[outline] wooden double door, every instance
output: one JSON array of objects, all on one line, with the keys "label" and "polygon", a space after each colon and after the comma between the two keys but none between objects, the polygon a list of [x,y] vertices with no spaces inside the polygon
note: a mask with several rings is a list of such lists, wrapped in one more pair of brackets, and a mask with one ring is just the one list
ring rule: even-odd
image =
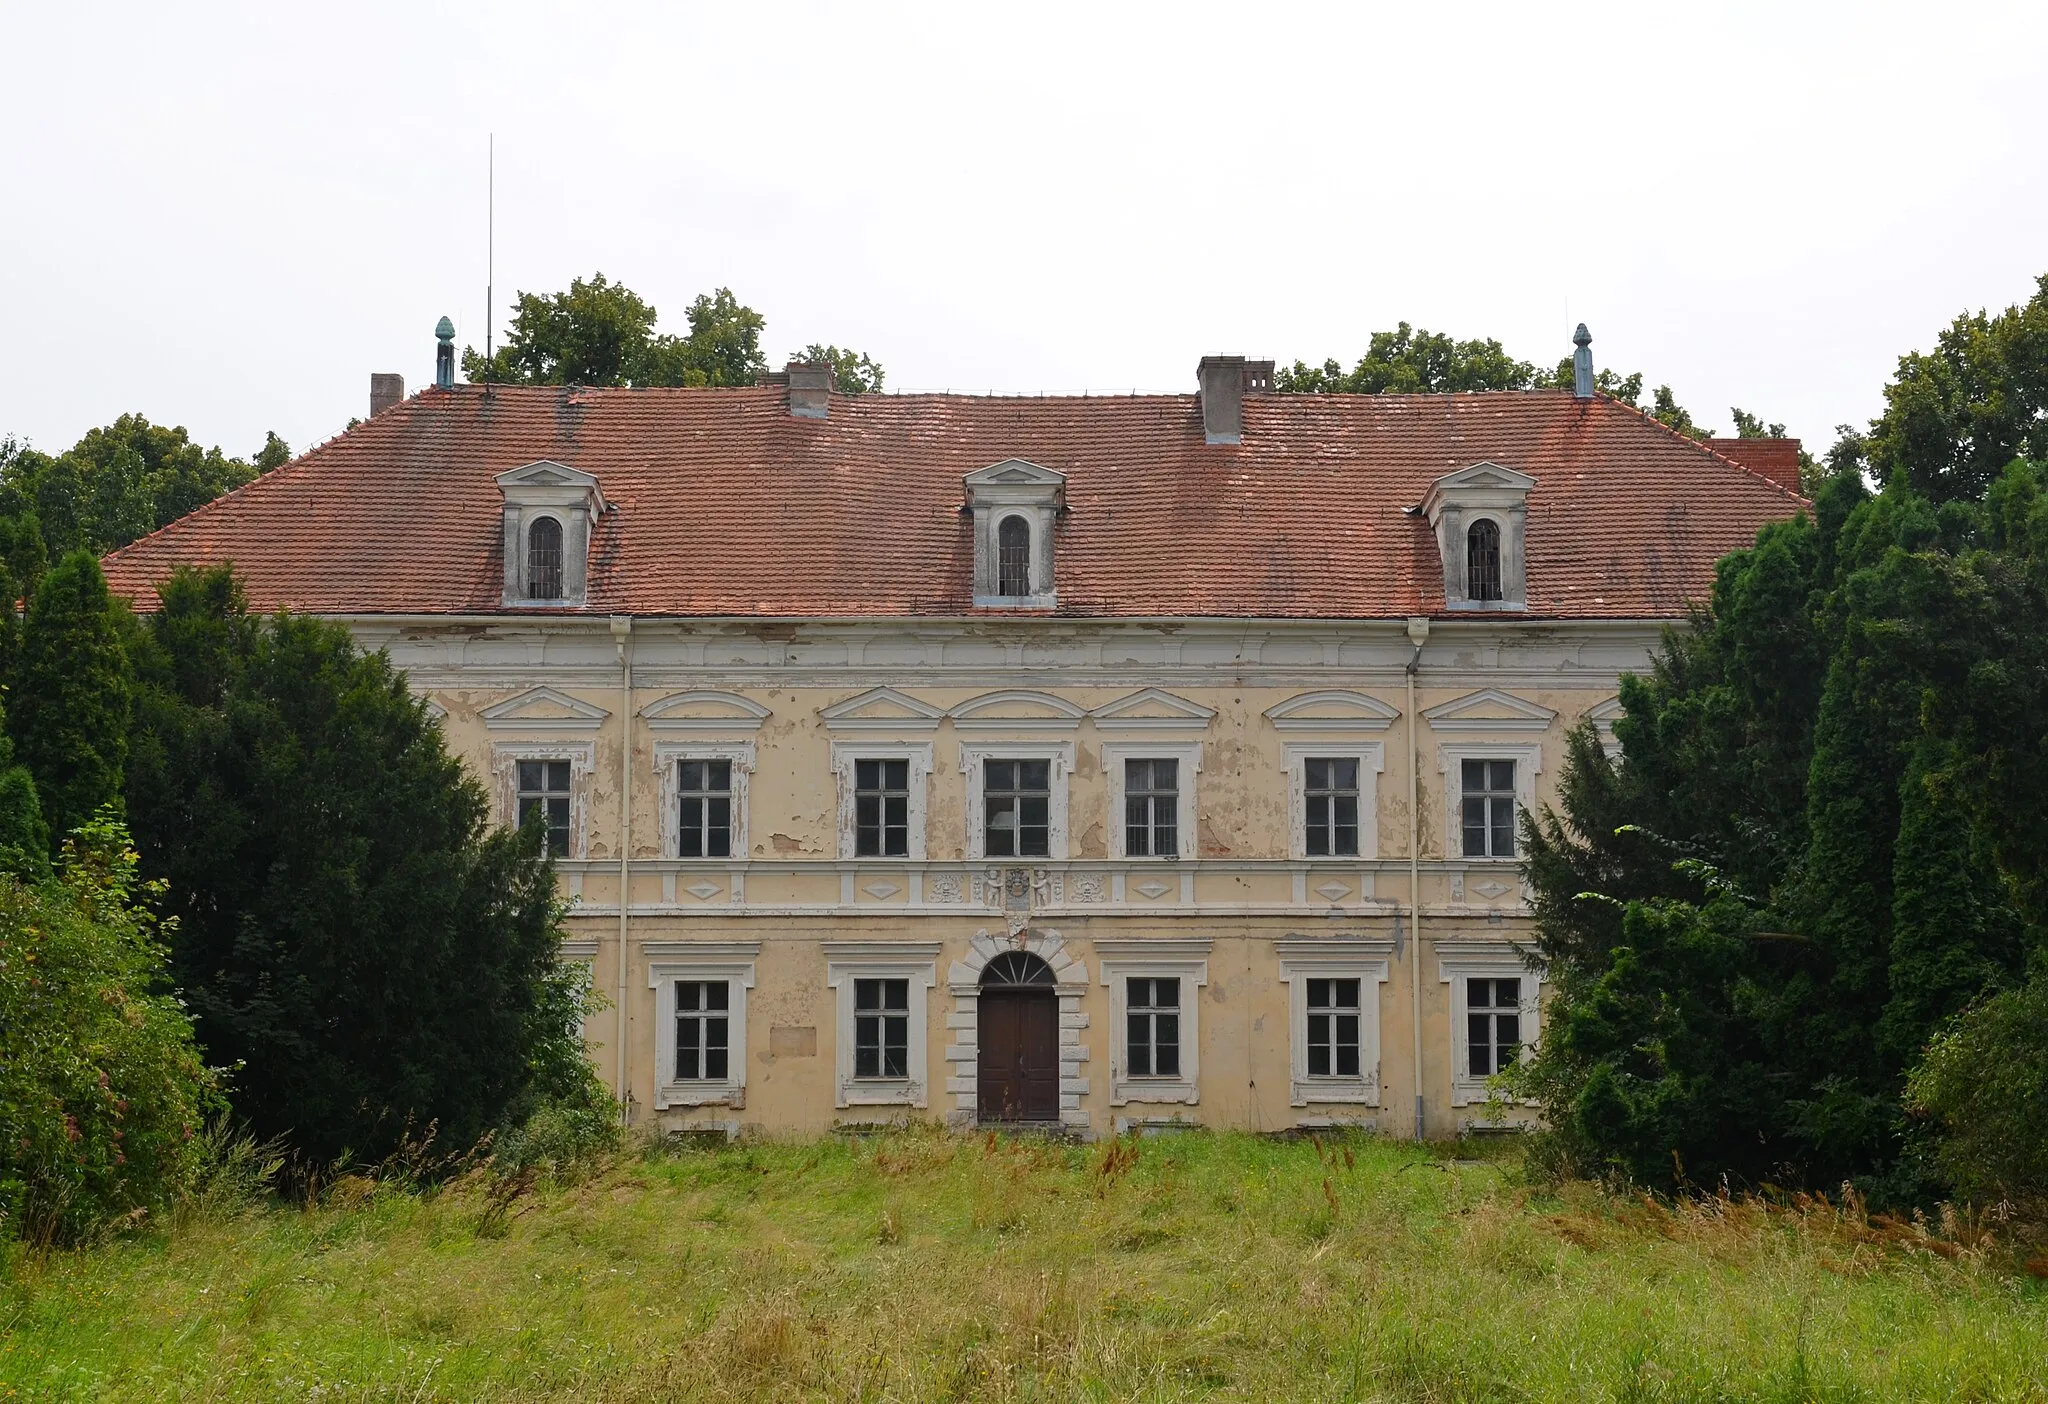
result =
[{"label": "wooden double door", "polygon": [[1055,992],[1047,988],[983,989],[978,1002],[978,1117],[982,1123],[1056,1123],[1059,1119],[1058,1078],[1058,1007]]}]

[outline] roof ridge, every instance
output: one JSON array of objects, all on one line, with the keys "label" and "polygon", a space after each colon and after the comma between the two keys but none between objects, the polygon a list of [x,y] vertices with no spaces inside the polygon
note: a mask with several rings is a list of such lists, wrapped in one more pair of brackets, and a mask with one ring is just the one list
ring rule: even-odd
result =
[{"label": "roof ridge", "polygon": [[1704,452],[1712,459],[1767,484],[1793,501],[1811,507],[1811,500],[1787,488],[1777,480],[1715,450],[1708,442],[1684,434],[1654,417],[1640,406],[1631,404],[1603,391],[1596,391],[1596,396],[1633,411],[1640,417],[1669,435]]}]

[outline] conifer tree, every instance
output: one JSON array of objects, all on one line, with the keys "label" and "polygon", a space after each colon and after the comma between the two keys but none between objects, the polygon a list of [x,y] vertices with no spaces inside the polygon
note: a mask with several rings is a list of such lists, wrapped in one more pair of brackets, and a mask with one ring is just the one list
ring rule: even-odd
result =
[{"label": "conifer tree", "polygon": [[89,821],[102,806],[121,800],[131,693],[129,661],[122,647],[116,609],[97,561],[88,551],[75,551],[52,568],[39,583],[22,628],[9,717],[19,760],[34,778],[43,814],[57,840]]}]

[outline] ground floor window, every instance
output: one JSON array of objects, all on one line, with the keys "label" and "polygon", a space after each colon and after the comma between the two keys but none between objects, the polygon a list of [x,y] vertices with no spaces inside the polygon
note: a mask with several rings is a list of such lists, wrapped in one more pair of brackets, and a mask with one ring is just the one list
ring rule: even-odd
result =
[{"label": "ground floor window", "polygon": [[1204,938],[1099,939],[1095,944],[1111,1003],[1111,1101],[1114,1106],[1129,1102],[1194,1104],[1198,1101],[1201,991],[1207,982],[1207,953],[1212,943]]},{"label": "ground floor window", "polygon": [[1178,1077],[1180,1073],[1180,980],[1175,977],[1130,977],[1126,985],[1126,1037],[1127,1071],[1131,1077]]},{"label": "ground floor window", "polygon": [[1475,978],[1468,980],[1466,1027],[1468,1076],[1484,1079],[1510,1067],[1518,1060],[1521,1046],[1521,978]]},{"label": "ground floor window", "polygon": [[854,1072],[856,1077],[898,1079],[908,1076],[909,981],[905,979],[873,978],[855,980],[855,1041]]},{"label": "ground floor window", "polygon": [[649,981],[656,993],[655,1103],[656,1109],[716,1104],[744,1106],[747,992],[753,985],[758,942],[677,942],[649,942]]},{"label": "ground floor window", "polygon": [[1508,942],[1473,937],[1449,936],[1435,943],[1442,977],[1450,991],[1452,1105],[1461,1106],[1486,1102],[1496,1095],[1488,1080],[1517,1063],[1537,1038],[1541,973],[1531,969]]},{"label": "ground floor window", "polygon": [[1363,983],[1357,979],[1310,978],[1306,991],[1308,1072],[1311,1076],[1356,1078],[1360,1073],[1360,991]]},{"label": "ground floor window", "polygon": [[935,979],[936,942],[827,941],[828,985],[836,993],[836,1107],[873,1105],[923,1107],[928,1104],[927,1065],[928,1004]]},{"label": "ground floor window", "polygon": [[674,1076],[678,1082],[726,1081],[729,1067],[729,1017],[730,987],[727,981],[677,981],[675,987],[676,1029],[676,1052]]},{"label": "ground floor window", "polygon": [[1300,1108],[1319,1103],[1378,1106],[1380,1083],[1379,1010],[1393,947],[1391,939],[1353,935],[1335,935],[1327,937],[1291,937],[1276,943],[1281,978],[1289,987],[1292,1040],[1292,1104]]}]

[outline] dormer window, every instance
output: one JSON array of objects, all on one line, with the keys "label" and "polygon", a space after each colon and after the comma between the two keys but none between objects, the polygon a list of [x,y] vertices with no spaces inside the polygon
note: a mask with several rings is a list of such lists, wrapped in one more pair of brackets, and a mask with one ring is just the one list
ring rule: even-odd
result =
[{"label": "dormer window", "polygon": [[580,606],[587,602],[587,565],[592,534],[606,508],[595,476],[553,461],[540,460],[496,475],[502,496],[503,605],[508,606]]},{"label": "dormer window", "polygon": [[1526,609],[1525,543],[1526,497],[1537,481],[1531,476],[1492,462],[1479,462],[1436,479],[1421,505],[1437,539],[1441,561],[1445,608],[1455,611],[1513,611]]},{"label": "dormer window", "polygon": [[1021,598],[1031,596],[1030,557],[1031,534],[1029,525],[1021,515],[1009,515],[1002,519],[998,528],[998,592],[1000,596]]},{"label": "dormer window", "polygon": [[553,516],[543,516],[535,519],[529,527],[526,557],[527,597],[536,600],[559,600],[563,593],[563,547],[561,522]]},{"label": "dormer window", "polygon": [[1492,519],[1483,517],[1473,522],[1467,532],[1467,596],[1470,601],[1497,601],[1502,598],[1500,536],[1499,525]]},{"label": "dormer window", "polygon": [[973,603],[977,608],[1050,609],[1056,606],[1053,541],[1065,480],[1061,473],[1014,458],[968,474],[964,480],[972,522],[974,549]]}]

